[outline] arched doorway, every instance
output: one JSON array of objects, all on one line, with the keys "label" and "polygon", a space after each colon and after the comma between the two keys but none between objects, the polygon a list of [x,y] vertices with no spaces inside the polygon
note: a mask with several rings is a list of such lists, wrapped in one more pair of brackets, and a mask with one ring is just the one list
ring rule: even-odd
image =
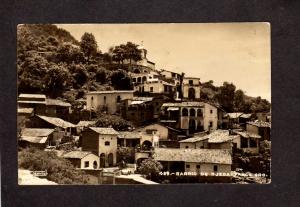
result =
[{"label": "arched doorway", "polygon": [[111,153],[109,154],[108,155],[108,165],[109,167],[113,166],[113,154]]},{"label": "arched doorway", "polygon": [[96,169],[98,168],[98,165],[97,161],[94,161],[93,164],[93,168]]},{"label": "arched doorway", "polygon": [[195,99],[195,89],[193,88],[189,88],[188,93],[188,98],[191,99]]},{"label": "arched doorway", "polygon": [[105,155],[103,152],[100,156],[100,167],[103,168],[105,167]]},{"label": "arched doorway", "polygon": [[140,74],[140,70],[139,69],[135,69],[133,72],[138,74],[139,72]]},{"label": "arched doorway", "polygon": [[147,140],[145,140],[142,144],[142,149],[146,150],[150,150],[152,146],[152,142],[151,142]]},{"label": "arched doorway", "polygon": [[182,111],[182,116],[188,116],[188,109],[187,108],[183,108]]},{"label": "arched doorway", "polygon": [[195,109],[191,108],[190,111],[190,115],[191,117],[195,117],[196,112]]},{"label": "arched doorway", "polygon": [[195,131],[196,129],[196,121],[194,119],[190,119],[189,122],[189,128],[191,131]]},{"label": "arched doorway", "polygon": [[146,76],[143,76],[142,79],[142,83],[146,82],[147,79]]}]

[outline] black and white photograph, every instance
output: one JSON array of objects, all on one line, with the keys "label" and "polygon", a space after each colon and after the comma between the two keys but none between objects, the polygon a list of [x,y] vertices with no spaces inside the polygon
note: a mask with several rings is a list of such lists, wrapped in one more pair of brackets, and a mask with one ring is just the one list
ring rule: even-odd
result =
[{"label": "black and white photograph", "polygon": [[18,185],[124,185],[135,184],[158,185],[223,183],[232,184],[271,184],[271,176],[271,25],[267,22],[238,22],[234,23],[196,23],[80,24],[18,24],[17,29],[17,119]]}]

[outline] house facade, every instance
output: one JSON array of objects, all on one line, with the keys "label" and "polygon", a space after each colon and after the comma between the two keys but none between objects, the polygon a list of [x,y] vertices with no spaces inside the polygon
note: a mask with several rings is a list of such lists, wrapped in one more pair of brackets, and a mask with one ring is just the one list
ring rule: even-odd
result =
[{"label": "house facade", "polygon": [[254,134],[259,135],[262,137],[262,140],[270,140],[271,127],[271,123],[262,121],[257,120],[259,121],[255,121],[247,122],[246,127],[246,131]]},{"label": "house facade", "polygon": [[246,153],[257,154],[259,153],[259,143],[261,139],[261,136],[252,132],[244,131],[233,130],[232,133],[238,135],[233,141],[233,149],[239,149]]},{"label": "house facade", "polygon": [[183,80],[182,86],[182,90],[183,98],[191,100],[200,99],[200,78],[190,77],[184,77]]},{"label": "house facade", "polygon": [[116,164],[117,142],[117,138],[118,132],[111,128],[90,127],[88,128],[82,132],[82,150],[85,151],[89,151],[94,153],[100,157],[100,166],[101,168],[115,166]]},{"label": "house facade", "polygon": [[115,91],[97,91],[89,92],[86,96],[86,102],[87,110],[89,110],[98,111],[96,110],[104,111],[110,114],[115,114],[120,112],[120,104],[122,100],[128,99],[132,99],[133,97],[133,91],[119,91],[113,90]]},{"label": "house facade", "polygon": [[99,169],[100,165],[100,161],[99,156],[96,155],[91,152],[83,151],[71,151],[64,154],[63,157],[64,158],[70,161],[74,166],[76,168],[87,170],[94,170]]},{"label": "house facade", "polygon": [[18,143],[19,141],[19,146],[24,147],[36,147],[40,149],[44,149],[49,146],[55,146],[54,137],[54,129],[44,128],[23,128],[20,133],[19,136]]},{"label": "house facade", "polygon": [[161,109],[162,111],[161,122],[170,126],[174,128],[179,129],[185,130],[188,134],[200,131],[205,131],[216,130],[218,127],[218,111],[216,107],[207,103],[201,102],[179,102],[177,103],[166,103],[162,105]]}]

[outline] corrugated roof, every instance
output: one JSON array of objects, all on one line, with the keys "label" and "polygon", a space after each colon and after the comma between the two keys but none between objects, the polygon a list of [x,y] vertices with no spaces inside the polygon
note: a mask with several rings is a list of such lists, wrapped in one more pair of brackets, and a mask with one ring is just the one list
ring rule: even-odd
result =
[{"label": "corrugated roof", "polygon": [[37,137],[41,137],[48,136],[55,131],[53,130],[55,129],[41,128],[25,128],[21,130],[21,134],[22,136]]},{"label": "corrugated roof", "polygon": [[164,107],[194,107],[192,106],[203,107],[204,105],[204,103],[202,102],[180,102],[176,103],[165,103],[161,106]]},{"label": "corrugated roof", "polygon": [[43,94],[21,94],[20,93],[19,98],[33,98],[46,99],[46,96]]},{"label": "corrugated roof", "polygon": [[77,159],[81,159],[90,154],[94,154],[92,152],[86,151],[72,151],[65,153],[63,156],[63,158]]},{"label": "corrugated roof", "polygon": [[224,164],[232,164],[232,159],[231,152],[230,150],[220,149],[192,149],[172,148],[174,149],[168,148],[156,148],[154,151],[153,157],[155,160],[162,161],[179,161],[188,162],[203,163]]},{"label": "corrugated roof", "polygon": [[271,128],[271,123],[257,120],[256,121],[248,122],[246,123],[249,124],[259,127],[267,127]]},{"label": "corrugated roof", "polygon": [[119,133],[112,128],[108,128],[96,127],[88,127],[91,129],[96,132],[100,134],[113,135],[118,135]]},{"label": "corrugated roof", "polygon": [[79,121],[76,126],[79,127],[89,127],[87,126],[92,125],[96,123],[96,121]]},{"label": "corrugated roof", "polygon": [[56,117],[50,117],[38,115],[37,116],[45,121],[58,127],[65,128],[71,127],[75,127],[77,126],[73,124],[69,122],[68,122]]},{"label": "corrugated roof", "polygon": [[131,90],[114,90],[110,91],[93,91],[86,94],[107,94],[122,93],[132,93],[135,91]]},{"label": "corrugated roof", "polygon": [[123,132],[119,132],[118,137],[118,138],[129,139],[135,139],[139,138],[140,139],[142,137],[139,133],[135,132],[130,132],[127,131]]},{"label": "corrugated roof", "polygon": [[18,113],[22,113],[31,114],[32,113],[34,109],[32,108],[18,108]]},{"label": "corrugated roof", "polygon": [[58,99],[46,99],[46,104],[49,105],[60,106],[67,107],[71,107],[71,104]]}]

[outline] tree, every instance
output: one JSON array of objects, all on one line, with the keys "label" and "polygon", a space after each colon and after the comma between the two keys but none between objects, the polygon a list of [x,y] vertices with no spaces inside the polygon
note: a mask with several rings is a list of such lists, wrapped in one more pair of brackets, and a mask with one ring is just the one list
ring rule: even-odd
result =
[{"label": "tree", "polygon": [[150,158],[143,160],[138,170],[140,173],[145,175],[149,177],[150,179],[153,175],[157,175],[163,168],[163,167],[160,162],[157,161],[151,158]]},{"label": "tree", "polygon": [[216,95],[216,99],[219,103],[225,110],[225,111],[229,112],[233,112],[234,108],[234,100],[235,90],[236,88],[234,84],[226,82],[225,83],[224,81],[223,86],[220,87],[219,91]]},{"label": "tree", "polygon": [[122,45],[114,47],[111,51],[112,56],[112,60],[118,62],[119,64],[123,64],[124,59],[125,61],[126,56],[126,52],[125,45]]},{"label": "tree", "polygon": [[132,85],[131,79],[125,71],[121,69],[120,69],[116,71],[114,71],[111,75],[111,80],[112,86],[113,86],[115,90],[131,90],[133,86]]},{"label": "tree", "polygon": [[91,33],[86,33],[88,32],[84,33],[82,37],[81,38],[80,46],[81,50],[87,59],[88,63],[91,58],[92,57],[96,55],[97,51],[97,43],[93,34]]},{"label": "tree", "polygon": [[49,69],[46,74],[45,77],[45,92],[51,97],[55,98],[62,95],[63,92],[67,89],[71,82],[71,77],[69,72],[64,64],[57,64],[59,65],[52,63],[54,64],[50,64]]},{"label": "tree", "polygon": [[244,96],[245,96],[243,91],[239,89],[239,90],[236,91],[234,95],[234,111],[240,111],[244,112],[245,110],[245,103]]},{"label": "tree", "polygon": [[96,73],[96,81],[101,83],[102,84],[106,83],[107,79],[107,71],[103,68],[99,68]]},{"label": "tree", "polygon": [[126,120],[119,116],[115,115],[104,114],[99,111],[98,113],[98,117],[95,124],[96,127],[111,127],[118,131],[125,131],[129,129],[129,128],[133,128],[133,127],[132,123]]},{"label": "tree", "polygon": [[78,89],[79,88],[85,84],[88,80],[88,73],[87,73],[84,65],[83,64],[79,64],[77,65],[73,64],[70,68],[70,70],[72,73],[72,74],[74,81],[74,87]]},{"label": "tree", "polygon": [[130,63],[131,66],[132,62],[133,61],[137,61],[142,59],[141,54],[141,50],[138,49],[138,45],[135,44],[131,42],[127,42],[127,44],[125,46],[125,58],[128,59],[129,59]]}]

